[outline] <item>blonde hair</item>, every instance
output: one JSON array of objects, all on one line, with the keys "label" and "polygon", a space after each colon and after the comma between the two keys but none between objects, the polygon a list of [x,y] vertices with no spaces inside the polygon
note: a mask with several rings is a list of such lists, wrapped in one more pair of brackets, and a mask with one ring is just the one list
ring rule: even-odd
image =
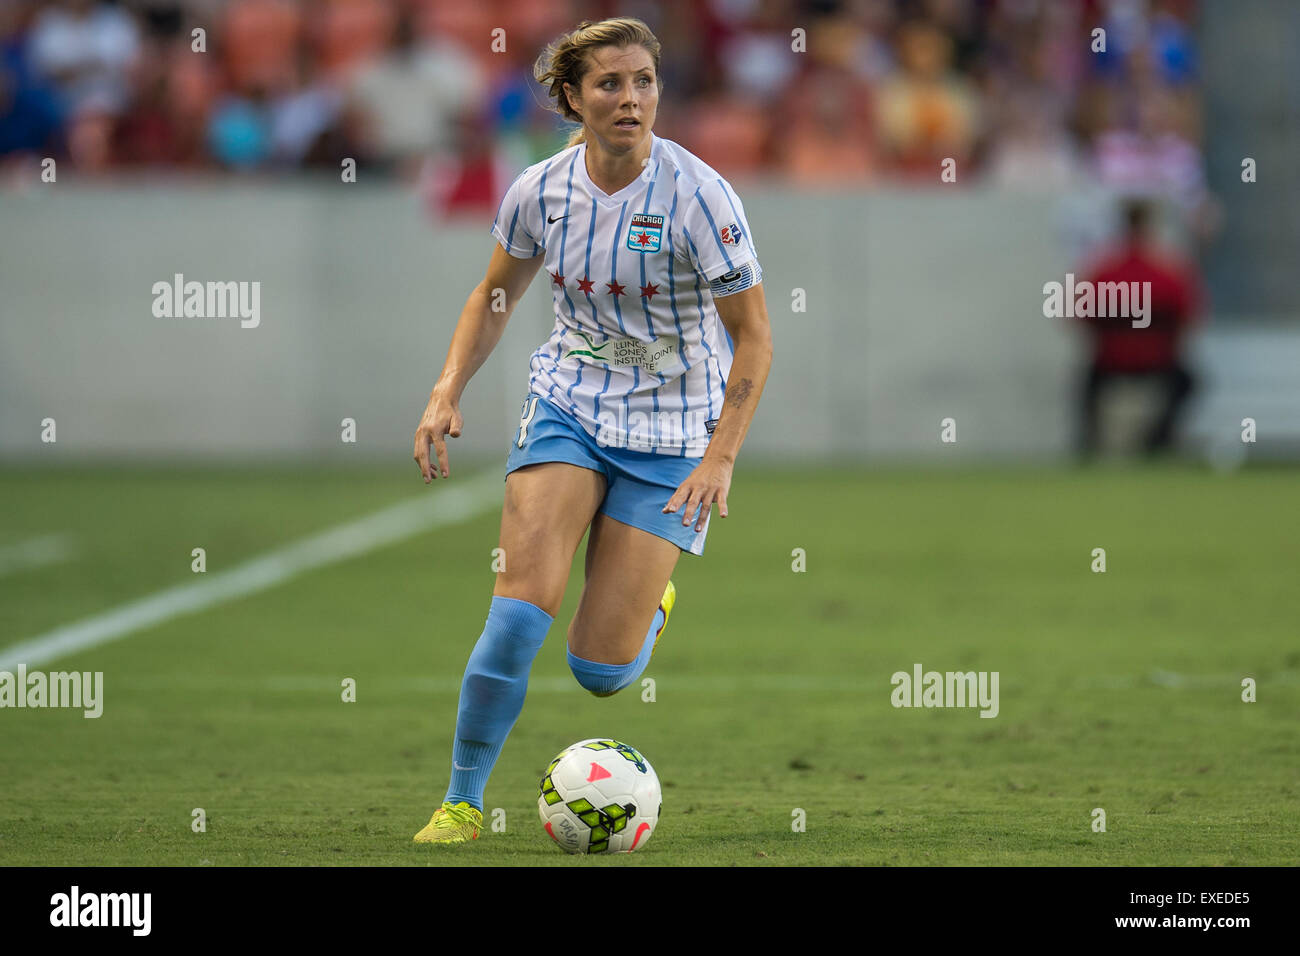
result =
[{"label": "blonde hair", "polygon": [[575,29],[551,42],[534,64],[534,76],[537,82],[548,88],[548,94],[555,102],[551,109],[564,118],[580,124],[570,135],[567,145],[571,147],[585,140],[585,131],[581,116],[572,108],[564,91],[565,82],[578,90],[589,67],[588,54],[598,48],[606,46],[624,47],[641,46],[648,52],[653,62],[657,84],[662,92],[662,80],[659,75],[661,44],[644,22],[635,18],[622,17],[596,21],[584,21]]}]

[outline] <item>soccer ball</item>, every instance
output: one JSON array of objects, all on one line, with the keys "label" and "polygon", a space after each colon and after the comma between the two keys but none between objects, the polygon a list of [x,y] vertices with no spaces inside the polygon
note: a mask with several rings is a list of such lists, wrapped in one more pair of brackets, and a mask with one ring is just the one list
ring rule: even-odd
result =
[{"label": "soccer ball", "polygon": [[655,770],[636,749],[614,740],[595,738],[576,743],[562,751],[548,765],[540,784],[539,815],[546,831],[560,847],[570,853],[630,852],[645,846],[654,831],[662,805],[661,787]]}]

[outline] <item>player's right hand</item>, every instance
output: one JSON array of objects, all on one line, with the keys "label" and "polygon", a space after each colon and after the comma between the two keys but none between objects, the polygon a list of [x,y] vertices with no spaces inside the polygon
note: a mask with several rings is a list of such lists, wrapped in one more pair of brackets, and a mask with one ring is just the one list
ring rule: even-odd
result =
[{"label": "player's right hand", "polygon": [[[414,457],[427,484],[440,475],[445,478],[449,476],[448,460],[445,437],[460,437],[463,420],[456,401],[445,398],[435,387],[415,435]],[[429,451],[431,443],[436,455],[436,464],[431,465]]]}]

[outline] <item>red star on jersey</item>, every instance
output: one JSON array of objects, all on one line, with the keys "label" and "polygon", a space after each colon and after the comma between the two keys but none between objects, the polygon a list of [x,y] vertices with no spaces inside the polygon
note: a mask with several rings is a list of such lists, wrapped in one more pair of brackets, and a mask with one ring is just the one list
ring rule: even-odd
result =
[{"label": "red star on jersey", "polygon": [[645,246],[651,243],[651,239],[646,232],[643,231],[635,237],[635,241],[641,246]]},{"label": "red star on jersey", "polygon": [[579,289],[586,294],[590,294],[593,292],[594,284],[589,278],[584,276],[583,279],[578,280]]},{"label": "red star on jersey", "polygon": [[657,285],[653,284],[641,287],[641,297],[649,298],[652,299],[655,294],[659,294]]},{"label": "red star on jersey", "polygon": [[616,296],[625,294],[625,287],[615,281],[613,282],[606,283],[609,293]]},{"label": "red star on jersey", "polygon": [[557,272],[558,273],[550,273],[553,284],[559,287],[563,288],[565,284],[563,275]]}]

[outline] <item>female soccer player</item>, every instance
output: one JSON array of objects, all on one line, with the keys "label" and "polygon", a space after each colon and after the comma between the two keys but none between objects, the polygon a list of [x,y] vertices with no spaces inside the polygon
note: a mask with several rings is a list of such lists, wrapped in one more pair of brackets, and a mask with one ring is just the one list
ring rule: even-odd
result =
[{"label": "female soccer player", "polygon": [[443,803],[414,841],[451,844],[478,838],[486,781],[523,706],[530,667],[561,604],[575,551],[589,528],[584,591],[568,632],[568,663],[582,688],[606,697],[634,682],[645,669],[676,599],[670,576],[681,551],[702,554],[712,504],[725,519],[733,467],[769,372],[772,348],[759,264],[740,200],[718,173],[677,144],[652,134],[660,94],[660,43],[640,19],[620,18],[582,24],[549,46],[534,70],[563,117],[581,123],[564,151],[527,169],[510,186],[490,230],[497,240],[485,277],[468,298],[415,437],[414,455],[426,482],[449,475],[445,438],[463,433],[459,396],[499,340],[511,312],[543,262],[549,276],[556,319],[552,335],[531,357],[527,398],[509,451],[500,540],[507,562],[497,577],[486,624],[469,658],[460,691],[450,784]]}]

